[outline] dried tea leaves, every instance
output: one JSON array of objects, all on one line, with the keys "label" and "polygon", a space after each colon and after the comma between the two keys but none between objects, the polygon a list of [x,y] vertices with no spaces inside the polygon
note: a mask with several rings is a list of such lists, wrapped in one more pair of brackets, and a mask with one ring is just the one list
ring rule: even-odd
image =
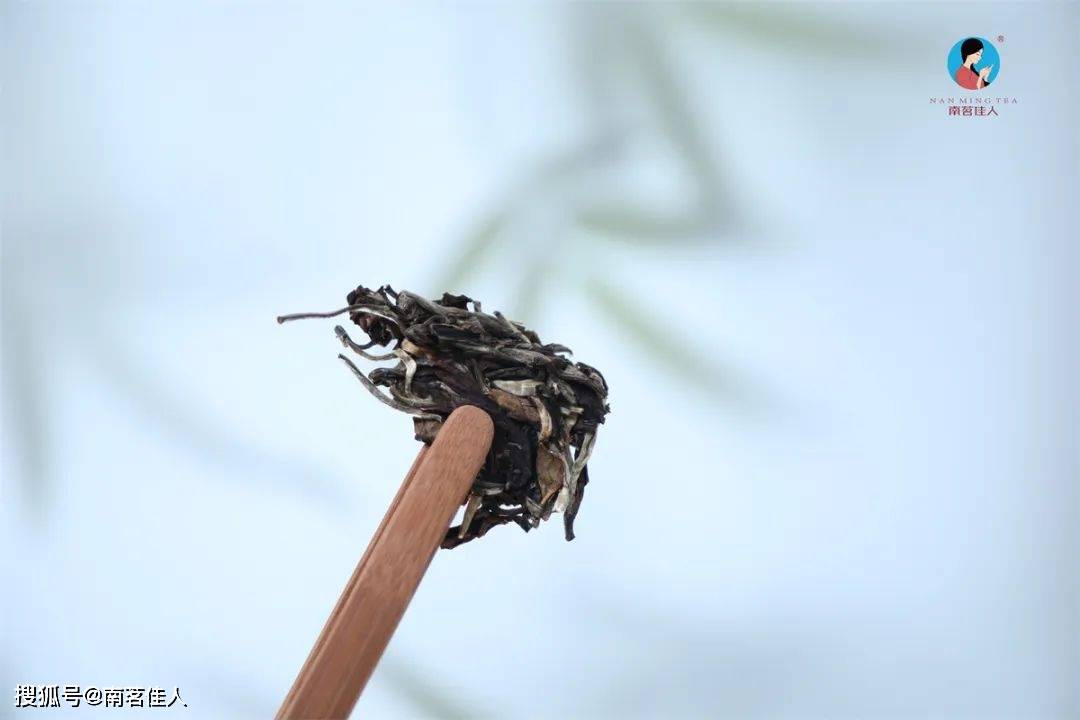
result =
[{"label": "dried tea leaves", "polygon": [[[495,526],[514,521],[527,532],[555,512],[563,512],[567,540],[574,539],[573,526],[588,479],[587,464],[598,428],[608,411],[606,382],[598,370],[563,357],[571,351],[561,344],[543,344],[536,333],[500,314],[482,313],[480,302],[463,295],[444,294],[438,302],[384,285],[375,291],[361,286],[347,295],[348,307],[329,313],[308,313],[278,317],[278,321],[346,314],[367,336],[367,342],[358,345],[340,325],[334,328],[339,339],[350,352],[370,361],[397,360],[392,367],[377,367],[366,375],[345,354],[339,355],[366,389],[385,404],[413,415],[416,438],[430,444],[447,416],[460,405],[476,405],[489,413],[496,427],[492,447],[466,501],[461,524],[450,529],[441,546],[447,549],[481,536]],[[372,353],[371,347],[392,345],[388,352]]]}]

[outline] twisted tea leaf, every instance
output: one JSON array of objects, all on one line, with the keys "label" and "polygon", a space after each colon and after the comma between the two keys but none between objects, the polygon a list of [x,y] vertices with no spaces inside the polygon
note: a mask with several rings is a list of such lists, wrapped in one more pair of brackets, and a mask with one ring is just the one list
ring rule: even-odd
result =
[{"label": "twisted tea leaf", "polygon": [[[278,322],[304,318],[324,318],[345,314],[368,335],[369,342],[357,344],[340,325],[334,329],[345,348],[368,360],[398,359],[394,366],[374,368],[367,376],[345,355],[339,355],[370,393],[389,406],[413,415],[416,439],[430,444],[447,416],[460,405],[476,405],[490,414],[496,428],[491,449],[467,499],[461,525],[450,528],[441,545],[447,549],[481,536],[497,525],[513,522],[528,531],[555,512],[563,512],[566,540],[574,539],[573,525],[588,481],[587,464],[598,428],[609,411],[606,380],[594,367],[562,357],[571,350],[559,344],[542,342],[536,333],[498,313],[483,313],[480,302],[466,296],[446,293],[437,302],[386,286],[373,290],[360,286],[347,295],[348,306],[334,312],[280,316]],[[373,354],[366,351],[374,345],[391,346],[389,353]]]}]

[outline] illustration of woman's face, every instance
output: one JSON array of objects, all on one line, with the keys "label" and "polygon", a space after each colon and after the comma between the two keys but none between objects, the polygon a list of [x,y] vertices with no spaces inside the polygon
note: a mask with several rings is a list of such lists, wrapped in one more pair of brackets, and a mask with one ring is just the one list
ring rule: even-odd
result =
[{"label": "illustration of woman's face", "polygon": [[968,56],[971,65],[977,64],[981,59],[983,51],[981,48],[979,50],[972,54]]}]

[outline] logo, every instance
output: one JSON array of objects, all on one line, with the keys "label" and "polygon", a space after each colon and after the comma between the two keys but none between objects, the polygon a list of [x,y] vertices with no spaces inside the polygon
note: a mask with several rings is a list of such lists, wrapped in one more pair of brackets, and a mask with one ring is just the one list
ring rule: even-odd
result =
[{"label": "logo", "polygon": [[[998,118],[1007,107],[1018,105],[1018,99],[1011,94],[1015,76],[1007,76],[1003,83],[999,79],[1001,61],[998,47],[1004,45],[1006,38],[1002,33],[996,36],[996,45],[984,37],[972,36],[962,38],[953,44],[946,58],[946,68],[949,80],[939,77],[940,85],[929,99],[929,104],[950,117],[983,118]],[[935,63],[932,58],[927,58],[927,64]]]},{"label": "logo", "polygon": [[952,47],[947,57],[947,68],[949,75],[958,86],[970,91],[980,91],[991,85],[996,79],[1000,71],[1000,56],[996,48],[989,40],[979,37],[969,37],[956,42]]}]

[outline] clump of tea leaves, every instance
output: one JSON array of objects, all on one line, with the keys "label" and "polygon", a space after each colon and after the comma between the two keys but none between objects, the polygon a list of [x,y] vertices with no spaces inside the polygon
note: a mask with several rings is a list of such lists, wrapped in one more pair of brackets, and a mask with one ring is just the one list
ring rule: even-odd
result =
[{"label": "clump of tea leaves", "polygon": [[[483,313],[480,302],[466,296],[446,293],[435,302],[408,291],[395,292],[389,285],[373,290],[360,286],[347,294],[347,307],[328,313],[303,313],[278,317],[278,322],[304,318],[326,318],[344,314],[368,336],[366,342],[358,343],[339,325],[334,332],[347,350],[368,361],[396,361],[392,366],[376,367],[365,375],[346,354],[339,355],[363,385],[383,403],[414,416],[415,438],[430,445],[445,418],[459,405],[476,405],[489,413],[494,423],[494,436],[490,452],[467,497],[461,524],[449,529],[441,547],[450,548],[484,535],[493,527],[513,521],[527,532],[555,512],[563,512],[566,540],[574,539],[573,525],[588,481],[587,465],[599,426],[608,412],[606,381],[596,368],[564,357],[572,352],[561,344],[543,343],[535,332],[497,312]],[[385,352],[369,352],[374,346],[389,347]]]}]

